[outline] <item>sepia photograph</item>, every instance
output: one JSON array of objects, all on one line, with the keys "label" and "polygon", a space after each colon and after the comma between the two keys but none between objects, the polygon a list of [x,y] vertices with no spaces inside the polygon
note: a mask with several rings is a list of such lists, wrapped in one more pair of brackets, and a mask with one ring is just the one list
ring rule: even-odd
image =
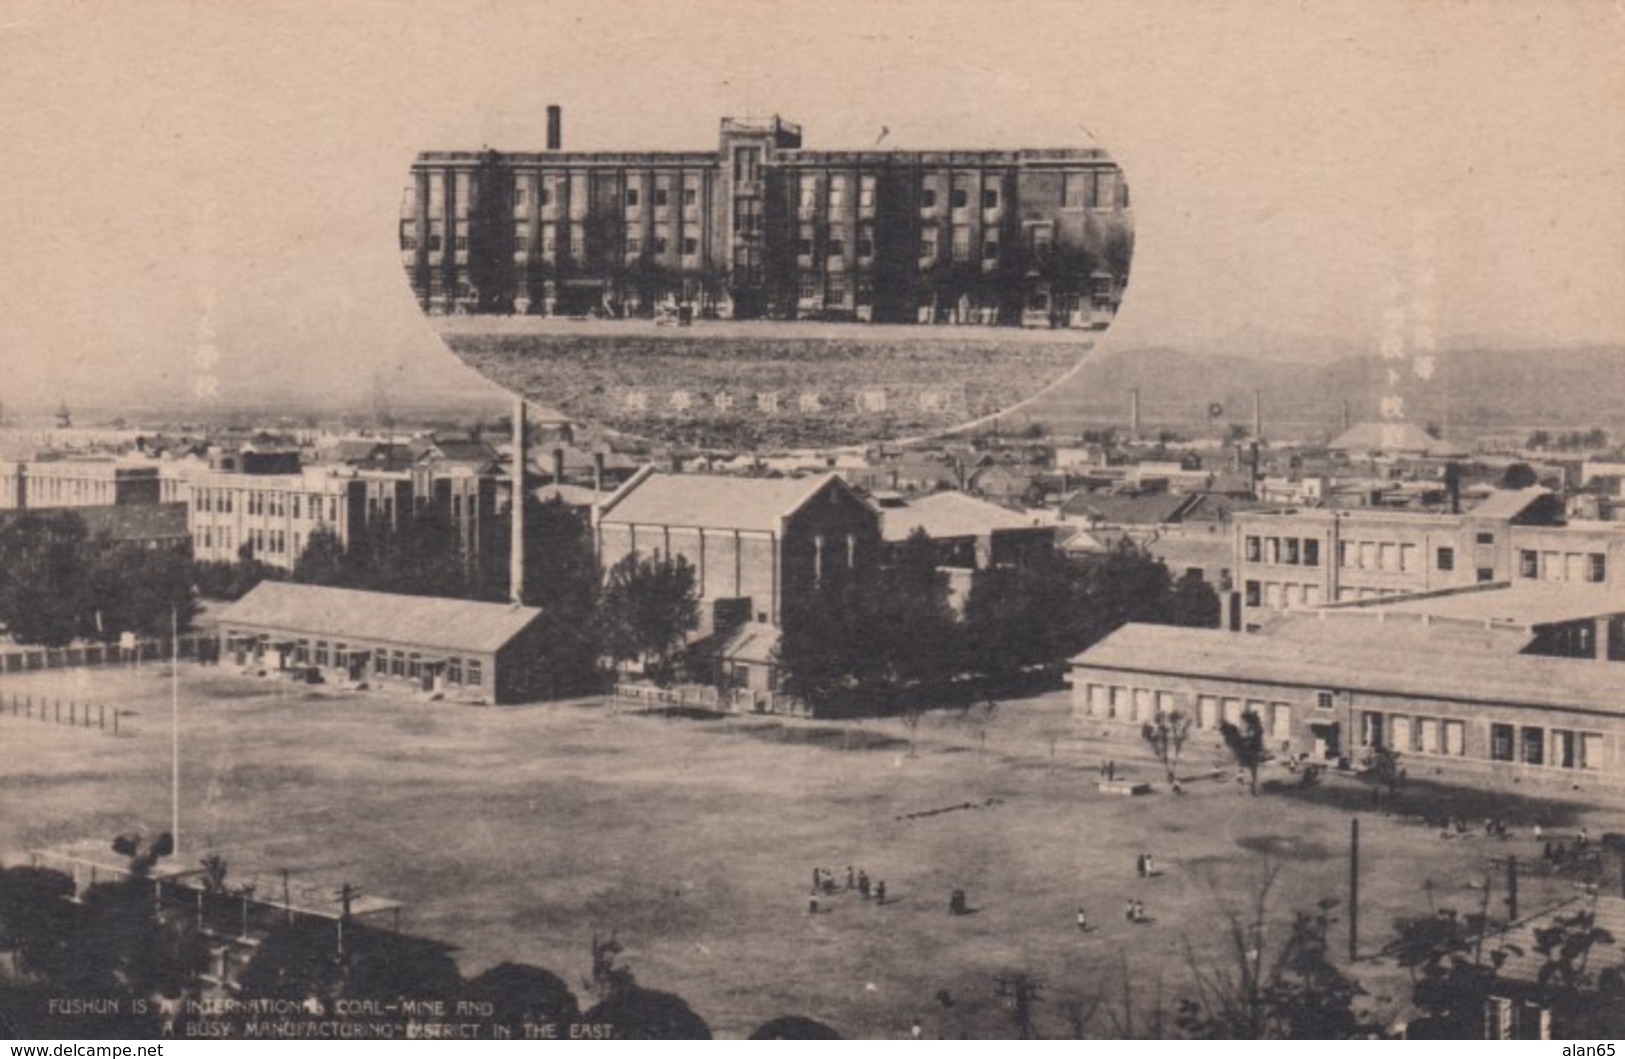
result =
[{"label": "sepia photograph", "polygon": [[1625,1029],[1625,15],[1609,0],[1238,0],[982,0],[401,3],[0,0],[0,246],[0,680],[0,1034],[51,1054],[161,1054],[175,1042],[370,1041],[1099,1039],[1163,1050],[1220,1040],[1609,1040]]}]

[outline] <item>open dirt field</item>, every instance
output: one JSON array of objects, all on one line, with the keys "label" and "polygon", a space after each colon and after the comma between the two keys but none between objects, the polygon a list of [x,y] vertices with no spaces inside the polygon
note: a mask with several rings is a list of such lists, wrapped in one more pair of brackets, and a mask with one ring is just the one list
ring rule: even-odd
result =
[{"label": "open dirt field", "polygon": [[933,434],[1007,410],[1044,390],[1077,364],[1099,336],[1094,333],[991,327],[783,323],[702,321],[689,328],[657,327],[644,321],[583,321],[472,317],[443,319],[440,336],[460,358],[497,384],[582,420],[654,440],[727,448],[816,448]]},{"label": "open dirt field", "polygon": [[[916,1017],[928,1036],[1010,1035],[1009,1010],[994,996],[994,975],[1025,970],[1044,983],[1035,1018],[1040,1035],[1066,1035],[1069,1013],[1104,997],[1088,1030],[1114,1036],[1126,975],[1139,1012],[1181,994],[1192,968],[1221,960],[1226,908],[1243,909],[1268,865],[1280,871],[1270,902],[1279,923],[1325,896],[1345,896],[1350,810],[1362,813],[1362,957],[1353,968],[1377,1009],[1399,1010],[1405,973],[1377,955],[1394,917],[1435,906],[1477,909],[1490,857],[1539,858],[1526,827],[1539,812],[1549,827],[1625,830],[1625,813],[1577,805],[1584,791],[1460,803],[1481,821],[1487,804],[1515,826],[1513,840],[1443,839],[1419,822],[1372,813],[1365,787],[1334,776],[1309,800],[1278,793],[1251,799],[1209,745],[1187,747],[1188,794],[1127,797],[1094,789],[1102,760],[1161,786],[1161,772],[1132,740],[1071,724],[1064,695],[1006,702],[985,723],[951,714],[927,716],[913,750],[899,721],[835,725],[753,718],[699,720],[613,713],[598,701],[509,708],[470,708],[284,684],[182,665],[182,858],[222,852],[237,884],[255,879],[269,891],[284,867],[305,884],[359,883],[368,894],[405,901],[402,929],[455,943],[465,975],[507,959],[540,964],[579,984],[588,971],[590,938],[615,932],[640,983],[681,994],[720,1036],[741,1036],[779,1014],[808,1015],[852,1037],[901,1036]],[[8,675],[0,685],[0,852],[13,864],[30,848],[169,824],[169,680],[158,667]],[[121,734],[70,728],[10,714],[11,695],[120,706]],[[887,884],[885,905],[843,891],[807,913],[812,868],[850,865]],[[1571,881],[1529,874],[1520,885],[1524,915],[1574,895]],[[1137,852],[1152,852],[1163,875],[1143,882],[1133,868]],[[1123,905],[1137,896],[1153,923],[1126,923]],[[952,889],[965,889],[973,915],[947,914]],[[1085,935],[1073,921],[1080,904],[1097,927]]]}]

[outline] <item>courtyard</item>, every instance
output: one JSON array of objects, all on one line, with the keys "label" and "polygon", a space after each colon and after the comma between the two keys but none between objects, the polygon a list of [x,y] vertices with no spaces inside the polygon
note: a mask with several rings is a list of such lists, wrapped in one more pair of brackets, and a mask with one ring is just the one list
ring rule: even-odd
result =
[{"label": "courtyard", "polygon": [[[1075,724],[1065,692],[1000,704],[996,710],[929,713],[913,732],[896,719],[838,723],[758,717],[682,717],[618,711],[599,699],[486,709],[268,680],[183,663],[180,674],[181,860],[223,854],[231,883],[273,893],[285,869],[302,885],[350,885],[404,903],[402,930],[452,943],[465,976],[507,960],[554,970],[585,1000],[592,938],[616,935],[640,984],[681,995],[720,1037],[739,1037],[787,1013],[824,1021],[849,1038],[904,1036],[917,1018],[926,1036],[1010,1036],[1010,1009],[995,993],[995,977],[1024,973],[1042,984],[1034,1025],[1040,1035],[1146,1033],[1146,1019],[1188,993],[1193,970],[1229,967],[1228,911],[1244,915],[1271,870],[1270,921],[1277,930],[1323,897],[1347,898],[1349,818],[1361,817],[1360,959],[1347,969],[1367,988],[1366,1007],[1386,1018],[1407,1013],[1408,975],[1380,952],[1396,918],[1444,907],[1502,915],[1504,857],[1539,866],[1538,819],[1552,835],[1625,830],[1618,801],[1566,788],[1458,796],[1449,806],[1475,824],[1473,836],[1447,839],[1413,817],[1420,792],[1404,791],[1392,816],[1374,810],[1366,786],[1337,775],[1310,791],[1248,795],[1222,747],[1192,739],[1179,766],[1187,794],[1173,797],[1138,736]],[[169,825],[170,683],[166,665],[10,674],[0,684],[0,857],[15,865],[32,849]],[[11,713],[11,696],[118,707],[119,731],[51,724]],[[807,911],[813,868],[831,868],[842,885],[849,865],[887,884],[884,905],[840,888]],[[1522,917],[1575,897],[1574,879],[1530,870],[1519,880]],[[1097,790],[1103,762],[1156,791],[1136,798]],[[1505,842],[1483,836],[1482,819],[1500,815],[1514,832]],[[1160,875],[1137,878],[1135,856],[1151,852]],[[1333,953],[1344,963],[1348,941],[1339,906]],[[964,890],[971,915],[948,915],[949,894]],[[1123,907],[1142,900],[1149,923],[1128,923]],[[1093,929],[1075,926],[1082,906]],[[1290,779],[1270,765],[1264,779]]]}]

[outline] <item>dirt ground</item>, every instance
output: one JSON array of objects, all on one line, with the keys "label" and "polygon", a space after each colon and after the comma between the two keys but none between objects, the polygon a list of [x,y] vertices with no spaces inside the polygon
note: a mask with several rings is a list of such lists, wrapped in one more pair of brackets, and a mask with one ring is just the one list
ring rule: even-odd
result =
[{"label": "dirt ground", "polygon": [[[181,859],[224,854],[232,881],[274,890],[283,868],[305,885],[359,884],[367,894],[404,901],[403,929],[454,943],[465,975],[509,959],[542,965],[579,984],[589,970],[591,938],[615,933],[640,984],[682,995],[719,1036],[742,1037],[767,1019],[792,1013],[825,1021],[849,1037],[900,1037],[917,1018],[927,1036],[1010,1036],[1014,1027],[995,978],[1023,972],[1042,983],[1034,1018],[1040,1036],[1066,1036],[1079,1018],[1092,1036],[1143,1032],[1154,1009],[1188,993],[1192,969],[1225,967],[1227,911],[1244,912],[1272,870],[1270,945],[1294,912],[1347,894],[1350,817],[1361,819],[1360,959],[1351,968],[1384,1018],[1405,1012],[1406,974],[1379,954],[1395,917],[1446,907],[1502,913],[1504,857],[1540,861],[1530,827],[1538,817],[1551,832],[1625,830],[1622,807],[1579,790],[1469,795],[1447,803],[1477,825],[1474,837],[1446,839],[1414,817],[1448,804],[1413,788],[1391,816],[1375,810],[1367,787],[1337,775],[1306,796],[1277,792],[1250,798],[1215,745],[1192,742],[1182,760],[1187,795],[1174,797],[1136,736],[1072,723],[1065,694],[1002,703],[990,718],[931,713],[913,736],[897,720],[839,724],[760,718],[671,718],[613,711],[598,701],[482,709],[288,684],[183,665],[180,684]],[[16,864],[31,848],[169,826],[170,684],[165,667],[7,675],[0,688],[0,855]],[[13,716],[11,698],[118,706],[120,734]],[[842,889],[807,911],[813,868],[830,867],[843,886],[848,865],[886,883],[885,905]],[[1573,879],[1527,872],[1519,882],[1522,916],[1575,896]],[[1096,790],[1103,761],[1157,789],[1136,798]],[[1504,816],[1515,835],[1503,842],[1481,835],[1484,815]],[[1161,874],[1144,881],[1134,871],[1137,853],[1151,852]],[[947,914],[953,889],[965,890],[971,915]],[[1150,923],[1126,922],[1128,900],[1142,900]],[[1347,956],[1343,907],[1333,936],[1339,959]],[[1093,929],[1077,929],[1080,906]]]}]

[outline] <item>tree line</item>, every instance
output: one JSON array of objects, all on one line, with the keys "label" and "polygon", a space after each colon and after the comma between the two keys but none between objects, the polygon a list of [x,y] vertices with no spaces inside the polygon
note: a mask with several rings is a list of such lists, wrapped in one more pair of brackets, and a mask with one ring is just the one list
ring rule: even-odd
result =
[{"label": "tree line", "polygon": [[186,550],[142,547],[92,535],[81,517],[70,510],[24,511],[0,521],[0,622],[15,643],[59,648],[79,640],[115,643],[124,632],[143,637],[168,637],[174,622],[186,631],[195,615],[193,562]]},{"label": "tree line", "polygon": [[918,529],[880,569],[836,569],[785,607],[779,654],[785,690],[824,710],[837,713],[890,712],[987,692],[988,688],[1010,689],[1053,681],[1072,657],[1129,621],[1204,627],[1219,625],[1219,602],[1215,591],[1195,576],[1174,579],[1164,564],[1127,538],[1101,558],[1077,564],[1049,548],[1035,549],[1020,562],[974,570],[962,612],[951,604],[949,581],[930,538]]}]

